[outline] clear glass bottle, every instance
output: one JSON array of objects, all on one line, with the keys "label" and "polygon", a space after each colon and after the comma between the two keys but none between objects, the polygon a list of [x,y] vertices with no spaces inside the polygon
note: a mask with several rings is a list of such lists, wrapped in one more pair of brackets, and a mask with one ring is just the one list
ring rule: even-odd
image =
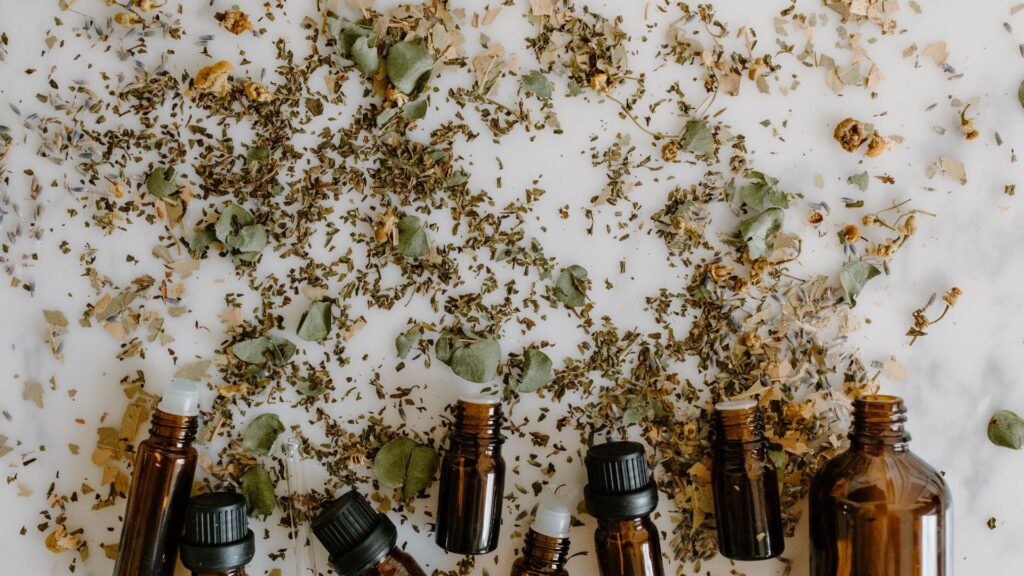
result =
[{"label": "clear glass bottle", "polygon": [[598,520],[598,526],[595,534],[596,554],[601,576],[664,576],[658,531],[650,517],[658,503],[658,492],[642,445],[636,442],[616,441],[590,447],[585,460],[589,485],[584,488],[587,511]]},{"label": "clear glass bottle", "polygon": [[198,456],[192,445],[198,429],[198,406],[199,392],[196,383],[184,380],[176,380],[171,383],[153,415],[149,438],[139,445],[123,523],[114,576],[172,576],[175,570],[178,541],[182,532],[185,511],[191,491]]},{"label": "clear glass bottle", "polygon": [[522,555],[513,564],[510,576],[568,576],[565,566],[570,548],[569,533],[571,514],[567,507],[558,500],[544,500],[537,508],[533,523],[526,536]]},{"label": "clear glass bottle", "polygon": [[747,561],[773,558],[782,553],[784,548],[784,536],[776,470],[768,454],[768,443],[764,436],[762,416],[755,400],[720,402],[714,408],[715,437],[712,467],[712,481],[719,551],[730,559]]},{"label": "clear glass bottle", "polygon": [[350,491],[329,504],[312,523],[313,532],[329,553],[331,564],[339,576],[426,576],[425,572],[411,556],[397,547],[397,528],[385,514],[376,512],[365,498],[355,491]]},{"label": "clear glass bottle", "polygon": [[451,434],[449,446],[440,466],[436,543],[449,552],[468,555],[485,554],[497,549],[500,530],[504,491],[505,463],[501,454],[502,437],[500,431],[503,421],[500,400],[495,396],[473,395],[460,398],[456,407],[454,427]]},{"label": "clear glass bottle", "polygon": [[909,450],[910,435],[905,430],[905,406],[899,396],[869,395],[855,399],[849,449],[824,465],[812,482],[809,499],[812,576],[950,576],[952,572],[952,548],[951,495],[941,475]]},{"label": "clear glass bottle", "polygon": [[253,559],[255,552],[255,536],[248,526],[247,506],[244,497],[234,492],[214,492],[200,495],[192,498],[186,511],[184,534],[180,547],[181,563],[192,572],[193,576],[246,576],[245,566]]}]

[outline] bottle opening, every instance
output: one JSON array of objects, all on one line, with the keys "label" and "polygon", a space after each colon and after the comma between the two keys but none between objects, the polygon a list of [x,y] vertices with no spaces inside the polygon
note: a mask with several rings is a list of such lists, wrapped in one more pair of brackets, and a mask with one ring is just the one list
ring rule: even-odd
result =
[{"label": "bottle opening", "polygon": [[531,529],[537,533],[554,538],[568,538],[571,519],[571,514],[567,506],[559,500],[552,498],[541,502],[537,509]]},{"label": "bottle opening", "polygon": [[752,399],[747,400],[738,400],[722,401],[714,405],[715,410],[721,412],[728,411],[749,410],[757,406],[757,401]]},{"label": "bottle opening", "polygon": [[853,420],[851,430],[851,439],[864,443],[885,444],[895,444],[907,442],[910,438],[904,427],[906,419],[904,401],[897,395],[869,394],[856,398],[853,403]]},{"label": "bottle opening", "polygon": [[199,416],[199,387],[197,383],[191,380],[175,379],[170,384],[158,404],[158,410],[178,416]]}]

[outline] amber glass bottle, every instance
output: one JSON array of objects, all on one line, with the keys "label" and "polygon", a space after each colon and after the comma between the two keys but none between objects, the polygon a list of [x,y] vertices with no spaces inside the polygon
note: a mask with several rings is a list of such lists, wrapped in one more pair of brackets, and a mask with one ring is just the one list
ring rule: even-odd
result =
[{"label": "amber glass bottle", "polygon": [[412,557],[397,547],[397,528],[385,514],[377,513],[360,493],[350,491],[328,505],[312,523],[313,532],[327,550],[333,567],[339,576],[427,576],[422,569]]},{"label": "amber glass bottle", "polygon": [[755,400],[722,402],[715,406],[715,438],[712,468],[712,480],[719,549],[724,556],[736,560],[761,560],[777,556],[783,551],[784,541],[777,475],[774,465],[768,455],[768,444],[763,434],[763,420]]},{"label": "amber glass bottle", "polygon": [[499,537],[504,489],[505,464],[501,454],[502,437],[500,431],[503,419],[500,402],[496,397],[475,395],[460,398],[456,407],[454,427],[450,437],[450,443],[440,468],[439,497],[436,536],[436,543],[447,551],[460,554],[486,554],[496,549]]},{"label": "amber glass bottle", "polygon": [[217,492],[204,494],[192,498],[186,511],[184,534],[180,547],[181,563],[192,572],[193,576],[246,576],[245,567],[255,555],[255,538],[248,526],[247,508],[244,497],[234,492]]},{"label": "amber glass bottle", "polygon": [[539,505],[531,528],[526,535],[523,553],[515,562],[512,568],[511,576],[568,576],[565,566],[570,548],[569,533],[571,514],[565,505],[555,500],[546,500]]},{"label": "amber glass bottle", "polygon": [[908,449],[910,435],[904,430],[905,412],[903,401],[896,396],[870,395],[855,399],[849,450],[830,461],[820,470],[812,482],[809,500],[812,576],[948,576],[952,574],[951,525],[951,496],[942,476]]},{"label": "amber glass bottle", "polygon": [[595,533],[596,555],[601,576],[664,576],[658,532],[649,516],[657,506],[658,494],[642,445],[635,442],[617,441],[598,445],[589,449],[585,461],[589,483],[584,489],[587,511],[598,520],[598,527]]},{"label": "amber glass bottle", "polygon": [[182,532],[185,510],[190,494],[198,456],[192,445],[198,426],[198,387],[194,382],[178,380],[172,382],[153,415],[150,437],[139,445],[126,508],[114,576],[172,576],[177,558],[177,544]]}]

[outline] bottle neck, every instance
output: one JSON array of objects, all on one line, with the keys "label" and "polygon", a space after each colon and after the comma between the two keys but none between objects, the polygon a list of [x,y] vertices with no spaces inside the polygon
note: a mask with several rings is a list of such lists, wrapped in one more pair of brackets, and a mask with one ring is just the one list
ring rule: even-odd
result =
[{"label": "bottle neck", "polygon": [[472,442],[496,445],[502,443],[501,429],[503,417],[500,403],[473,403],[460,400],[455,408],[454,439],[466,442]]},{"label": "bottle neck", "polygon": [[865,447],[878,447],[889,448],[899,451],[906,450],[911,435],[905,430],[906,410],[902,399],[896,396],[882,395],[868,395],[857,398],[854,402],[852,427],[849,435],[853,449],[861,449]]},{"label": "bottle neck", "polygon": [[150,431],[151,439],[176,446],[184,446],[190,443],[195,439],[198,428],[198,416],[182,416],[168,413],[158,409],[153,414]]},{"label": "bottle neck", "polygon": [[562,538],[547,536],[530,529],[527,533],[524,546],[523,556],[529,566],[539,570],[557,571],[563,569],[567,561],[570,547],[569,538]]}]

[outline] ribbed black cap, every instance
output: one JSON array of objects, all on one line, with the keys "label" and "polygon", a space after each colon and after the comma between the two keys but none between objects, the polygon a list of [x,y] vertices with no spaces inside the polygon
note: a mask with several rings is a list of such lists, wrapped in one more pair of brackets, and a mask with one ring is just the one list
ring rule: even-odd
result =
[{"label": "ribbed black cap", "polygon": [[243,567],[251,561],[255,553],[255,538],[248,526],[247,509],[244,497],[234,492],[217,492],[199,495],[191,499],[185,512],[184,535],[181,545],[181,561],[189,570],[204,572],[227,570]]},{"label": "ribbed black cap", "polygon": [[356,491],[350,491],[337,499],[324,509],[312,523],[313,532],[327,550],[337,571],[343,576],[360,574],[375,563],[380,561],[394,546],[397,540],[397,529],[387,516],[376,512],[365,498]]},{"label": "ribbed black cap", "polygon": [[242,495],[231,492],[218,492],[200,495],[192,499],[187,509],[185,524],[185,538],[197,545],[218,545],[231,543],[244,539],[248,532],[246,501]]},{"label": "ribbed black cap", "polygon": [[644,448],[640,443],[625,441],[616,441],[594,446],[589,450],[585,459],[589,485],[592,492],[610,495],[627,494],[647,487],[651,479],[651,474]]},{"label": "ribbed black cap", "polygon": [[585,460],[588,478],[588,484],[585,489],[585,496],[589,512],[596,517],[619,518],[639,517],[650,513],[657,505],[657,490],[653,480],[643,445],[629,441],[615,441],[594,446],[588,450]]}]

